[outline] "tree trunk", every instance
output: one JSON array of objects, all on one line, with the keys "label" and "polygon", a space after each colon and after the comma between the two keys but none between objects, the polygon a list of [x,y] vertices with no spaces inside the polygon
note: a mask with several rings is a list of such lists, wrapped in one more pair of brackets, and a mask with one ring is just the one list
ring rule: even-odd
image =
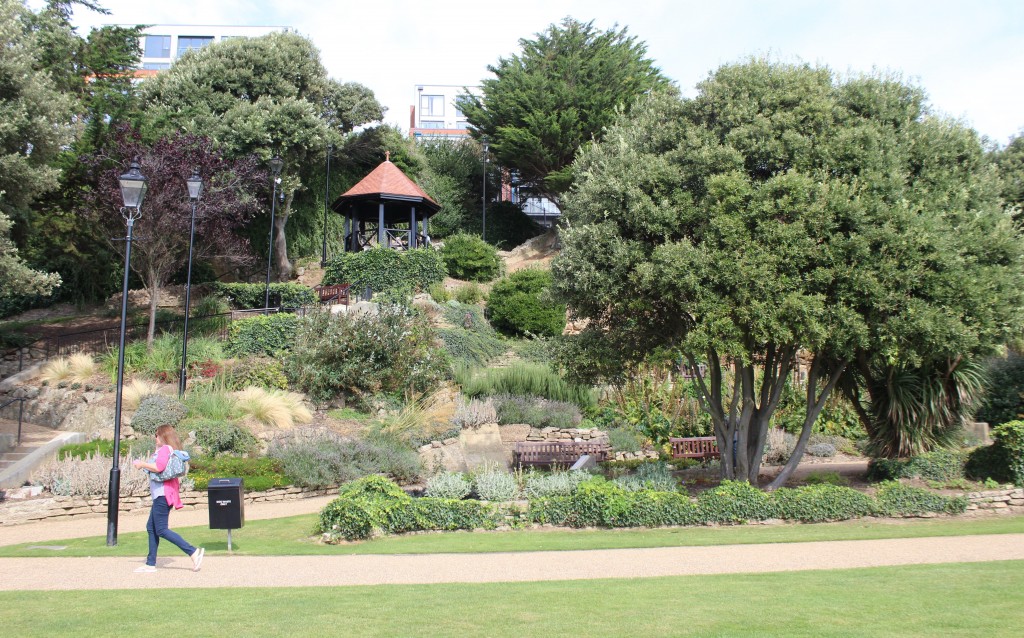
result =
[{"label": "tree trunk", "polygon": [[276,275],[276,281],[286,281],[290,279],[292,274],[292,265],[288,257],[286,232],[285,228],[290,212],[290,208],[293,198],[293,194],[289,193],[286,197],[275,219],[274,230],[274,251]]},{"label": "tree trunk", "polygon": [[155,326],[160,288],[162,283],[154,271],[150,270],[149,275],[150,284],[149,287],[149,296],[150,300],[149,307],[149,322],[147,336],[147,348],[151,348],[155,337]]},{"label": "tree trunk", "polygon": [[828,397],[836,386],[848,363],[847,361],[841,362],[831,373],[824,389],[817,395],[818,380],[823,371],[821,362],[816,355],[808,376],[807,397],[807,407],[801,433],[791,456],[777,477],[767,486],[767,490],[772,491],[784,485],[798,465],[803,455],[815,421],[822,410]]}]

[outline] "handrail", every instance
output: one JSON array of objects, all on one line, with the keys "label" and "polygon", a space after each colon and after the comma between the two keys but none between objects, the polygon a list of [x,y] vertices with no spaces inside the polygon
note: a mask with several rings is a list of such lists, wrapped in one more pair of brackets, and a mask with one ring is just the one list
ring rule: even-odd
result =
[{"label": "handrail", "polygon": [[20,445],[21,441],[21,437],[23,417],[24,402],[29,399],[25,397],[16,397],[11,399],[10,399],[0,405],[0,410],[10,405],[16,401],[20,402],[19,409],[17,439],[17,445]]}]

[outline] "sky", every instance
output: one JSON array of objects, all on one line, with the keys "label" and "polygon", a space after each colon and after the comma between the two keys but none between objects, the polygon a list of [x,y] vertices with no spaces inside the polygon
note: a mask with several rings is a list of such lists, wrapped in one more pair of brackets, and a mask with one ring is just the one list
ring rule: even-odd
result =
[{"label": "sky", "polygon": [[1024,2],[1017,0],[674,0],[525,0],[497,3],[463,0],[379,0],[375,2],[288,0],[99,0],[113,15],[105,16],[77,7],[74,22],[84,36],[92,26],[112,24],[269,25],[290,26],[313,41],[329,74],[338,80],[360,82],[371,89],[388,110],[384,120],[407,129],[417,84],[476,85],[489,76],[487,66],[520,51],[519,42],[570,16],[603,29],[622,26],[647,45],[649,58],[690,97],[696,93],[695,85],[720,66],[756,56],[828,66],[842,75],[879,72],[894,73],[925,89],[935,113],[960,119],[1000,146],[1024,129]]}]

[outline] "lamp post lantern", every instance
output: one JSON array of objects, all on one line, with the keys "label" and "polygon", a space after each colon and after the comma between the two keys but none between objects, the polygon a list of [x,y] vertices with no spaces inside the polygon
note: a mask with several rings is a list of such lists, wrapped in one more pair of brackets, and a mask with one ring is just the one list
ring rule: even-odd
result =
[{"label": "lamp post lantern", "polygon": [[188,325],[190,309],[191,275],[193,254],[196,206],[202,192],[203,182],[197,167],[191,177],[186,180],[191,206],[190,240],[189,245],[185,307],[185,314],[183,330],[183,341],[182,358],[178,393],[180,399],[186,389],[187,368]]},{"label": "lamp post lantern", "polygon": [[275,217],[276,207],[277,186],[281,180],[279,176],[283,166],[283,160],[276,155],[270,160],[269,164],[273,178],[272,207],[272,212],[269,235],[268,258],[268,262],[265,289],[265,296],[264,313],[268,313],[269,303],[269,286],[270,282],[273,251]]},{"label": "lamp post lantern", "polygon": [[486,242],[486,197],[487,175],[487,169],[489,161],[488,152],[489,146],[486,140],[483,145],[483,174],[482,189],[483,193],[482,200],[482,239]]},{"label": "lamp post lantern", "polygon": [[330,163],[333,146],[328,143],[326,158],[326,176],[325,197],[323,227],[323,239],[321,267],[325,269],[327,262],[327,231],[330,185]]},{"label": "lamp post lantern", "polygon": [[120,450],[120,434],[124,365],[124,359],[131,249],[134,223],[141,216],[141,207],[147,188],[147,179],[140,171],[139,159],[137,157],[131,162],[128,172],[120,176],[119,181],[124,205],[121,209],[121,214],[127,225],[126,248],[122,294],[122,299],[114,421],[114,441],[113,458],[109,481],[108,497],[107,546],[117,546],[117,534],[120,476],[119,462]]}]

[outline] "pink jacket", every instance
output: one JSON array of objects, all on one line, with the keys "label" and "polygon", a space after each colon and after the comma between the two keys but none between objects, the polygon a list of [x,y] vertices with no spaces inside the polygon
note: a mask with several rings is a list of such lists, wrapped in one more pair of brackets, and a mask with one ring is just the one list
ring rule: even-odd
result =
[{"label": "pink jacket", "polygon": [[[177,509],[181,509],[183,506],[180,496],[180,482],[178,478],[173,478],[163,482],[164,492],[164,496],[167,503]],[[163,471],[166,467],[173,449],[168,445],[164,445],[156,451],[155,463],[158,473]]]}]

